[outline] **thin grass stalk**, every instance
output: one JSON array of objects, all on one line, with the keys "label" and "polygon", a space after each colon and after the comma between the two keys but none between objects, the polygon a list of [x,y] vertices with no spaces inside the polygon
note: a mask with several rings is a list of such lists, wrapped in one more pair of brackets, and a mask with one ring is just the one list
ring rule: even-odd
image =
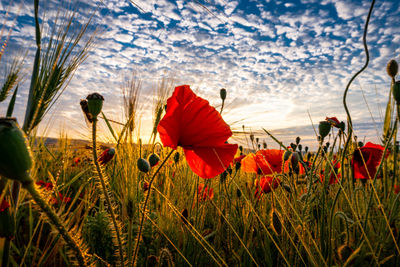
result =
[{"label": "thin grass stalk", "polygon": [[95,165],[96,169],[102,188],[103,194],[107,204],[107,208],[113,224],[117,239],[119,250],[119,254],[121,266],[124,266],[124,261],[122,241],[120,231],[120,229],[117,223],[116,218],[111,201],[109,197],[107,189],[103,175],[98,161],[97,160],[97,152],[96,135],[97,117],[95,117],[94,119],[93,117],[92,128],[92,147],[93,161]]},{"label": "thin grass stalk", "polygon": [[148,192],[146,196],[145,202],[144,202],[142,210],[143,212],[141,220],[139,227],[138,235],[137,235],[135,247],[132,261],[134,266],[136,266],[137,262],[137,257],[139,246],[142,230],[146,211],[146,207],[150,196],[152,185],[154,179],[158,173],[167,161],[172,154],[173,154],[174,150],[171,150],[169,153],[154,173],[151,178],[149,183]]}]

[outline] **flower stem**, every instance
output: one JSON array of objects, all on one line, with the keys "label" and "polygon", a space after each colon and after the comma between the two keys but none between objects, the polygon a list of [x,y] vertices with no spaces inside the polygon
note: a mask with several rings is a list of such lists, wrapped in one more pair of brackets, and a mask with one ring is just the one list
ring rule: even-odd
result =
[{"label": "flower stem", "polygon": [[93,118],[92,128],[93,154],[93,161],[95,165],[102,188],[104,197],[106,201],[108,209],[108,211],[112,220],[116,234],[119,250],[121,265],[122,266],[124,266],[123,248],[122,245],[121,236],[114,212],[113,210],[111,201],[107,192],[106,184],[98,161],[97,162],[96,133],[97,118]]},{"label": "flower stem", "polygon": [[136,264],[136,259],[138,251],[141,235],[142,230],[145,216],[145,212],[146,208],[149,198],[151,191],[152,184],[154,180],[154,179],[168,159],[172,154],[174,151],[175,150],[171,150],[170,152],[157,169],[152,176],[149,183],[148,193],[147,193],[143,208],[142,209],[142,216],[139,228],[138,237],[137,235],[136,242],[133,256],[133,260],[132,261],[135,266]]},{"label": "flower stem", "polygon": [[52,223],[57,229],[67,244],[74,252],[80,266],[87,266],[83,253],[80,248],[76,241],[72,238],[70,234],[62,223],[59,218],[46,202],[45,202],[36,189],[33,182],[30,182],[22,185],[31,195],[34,200],[46,214]]}]

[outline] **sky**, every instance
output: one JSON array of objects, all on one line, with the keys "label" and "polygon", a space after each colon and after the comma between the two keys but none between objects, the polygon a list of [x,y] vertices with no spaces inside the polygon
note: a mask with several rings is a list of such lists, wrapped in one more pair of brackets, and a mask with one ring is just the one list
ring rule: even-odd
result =
[{"label": "sky", "polygon": [[[90,138],[90,129],[86,126],[78,101],[95,91],[105,96],[104,113],[111,119],[121,122],[125,121],[121,87],[134,75],[142,83],[138,109],[140,120],[138,135],[146,141],[152,129],[156,88],[164,78],[171,82],[172,87],[187,83],[201,97],[206,99],[219,110],[221,106],[220,89],[226,87],[227,97],[222,115],[235,133],[231,142],[244,142],[243,129],[266,141],[269,147],[279,146],[262,131],[264,127],[287,145],[299,136],[304,144],[314,148],[317,144],[314,130],[325,117],[336,117],[341,121],[346,121],[346,115],[343,105],[343,93],[350,78],[364,65],[365,57],[362,38],[365,22],[371,2],[362,0],[241,1],[216,0],[200,1],[139,0],[132,2],[125,0],[98,1],[40,1],[39,11],[43,30],[43,46],[59,11],[62,15],[67,8],[77,10],[76,21],[72,28],[76,30],[92,15],[92,22],[84,39],[96,32],[93,46],[86,59],[78,68],[64,92],[46,116],[39,129],[40,134],[55,137],[65,134],[73,138]],[[388,61],[393,58],[400,62],[400,6],[397,0],[376,2],[368,30],[367,41],[371,59],[368,68],[354,81],[348,93],[347,101],[354,126],[354,130],[359,140],[377,142],[382,134],[382,124],[390,87],[390,79],[385,70]],[[0,35],[2,44],[11,30],[7,47],[1,60],[1,73],[11,63],[14,57],[24,55],[24,77],[20,86],[14,114],[22,125],[25,110],[35,49],[33,1],[1,1],[0,8],[3,30]],[[102,125],[102,140],[112,140],[106,127]],[[0,114],[5,114],[9,99],[0,104]],[[3,83],[5,73],[0,78]]]}]

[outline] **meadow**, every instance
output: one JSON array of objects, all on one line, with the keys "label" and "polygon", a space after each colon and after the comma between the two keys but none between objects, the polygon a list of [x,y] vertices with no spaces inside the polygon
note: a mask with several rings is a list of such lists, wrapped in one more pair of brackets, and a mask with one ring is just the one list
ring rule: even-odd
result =
[{"label": "meadow", "polygon": [[[232,131],[223,118],[225,102],[229,102],[229,90],[219,89],[221,105],[218,111],[208,101],[197,96],[188,85],[179,85],[165,79],[158,86],[153,115],[153,129],[148,141],[137,135],[139,122],[137,111],[141,82],[134,76],[122,87],[125,121],[111,121],[101,109],[106,100],[101,94],[93,92],[76,104],[87,124],[91,140],[78,144],[63,136],[51,144],[37,134],[37,128],[56,101],[68,87],[68,83],[93,47],[95,35],[86,35],[90,21],[70,37],[69,28],[75,18],[72,11],[63,22],[56,26],[43,44],[38,10],[40,1],[34,0],[36,49],[24,121],[19,124],[13,116],[21,75],[22,61],[15,60],[5,75],[6,79],[0,91],[0,102],[8,105],[6,117],[0,117],[0,257],[2,266],[279,266],[400,266],[400,213],[399,148],[397,139],[400,93],[400,81],[395,81],[399,66],[395,60],[388,59],[386,80],[391,81],[380,143],[360,142],[354,134],[350,114],[347,109],[347,93],[352,82],[368,65],[369,58],[366,38],[373,2],[364,28],[365,65],[352,77],[343,93],[343,103],[348,118],[342,121],[334,116],[321,118],[316,131],[316,151],[302,145],[301,134],[289,144],[283,144],[266,128],[254,133],[243,130],[240,134],[247,142],[240,146],[231,142]],[[97,142],[100,122],[113,139],[108,144]],[[262,140],[268,138],[277,145],[279,149],[270,149]]]}]

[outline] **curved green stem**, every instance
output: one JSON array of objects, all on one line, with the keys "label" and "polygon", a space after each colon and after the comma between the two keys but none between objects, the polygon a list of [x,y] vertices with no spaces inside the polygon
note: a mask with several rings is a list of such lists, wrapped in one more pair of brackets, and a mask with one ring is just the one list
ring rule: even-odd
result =
[{"label": "curved green stem", "polygon": [[[372,0],[371,4],[367,18],[364,28],[363,41],[364,48],[366,55],[366,61],[363,67],[355,74],[353,76],[348,83],[345,90],[343,98],[343,103],[348,119],[348,135],[343,149],[343,153],[341,159],[341,166],[345,166],[344,165],[344,163],[346,155],[346,151],[351,140],[352,130],[353,132],[353,127],[351,118],[350,113],[348,109],[346,100],[348,91],[350,87],[351,84],[357,76],[367,68],[369,61],[369,52],[366,40],[367,33],[368,27],[369,22],[375,2],[375,0]],[[341,176],[342,177],[344,177],[344,173],[345,169],[346,168],[342,167]]]},{"label": "curved green stem", "polygon": [[96,132],[97,118],[93,118],[92,129],[93,152],[93,161],[95,165],[102,188],[104,197],[107,204],[108,210],[109,213],[113,223],[116,234],[119,250],[121,265],[122,266],[124,266],[123,248],[122,243],[121,237],[120,230],[117,223],[116,217],[113,210],[111,201],[107,192],[106,184],[98,161],[97,160],[96,139]]},{"label": "curved green stem", "polygon": [[71,236],[59,218],[46,202],[45,202],[36,189],[33,182],[22,185],[31,195],[34,200],[46,214],[52,223],[57,229],[67,244],[67,245],[71,247],[74,252],[80,266],[87,266],[83,253],[77,243]]},{"label": "curved green stem", "polygon": [[142,216],[137,237],[132,261],[135,266],[136,264],[136,259],[138,251],[141,235],[142,230],[145,216],[145,212],[146,208],[149,198],[151,191],[152,184],[154,180],[154,179],[168,159],[172,154],[174,151],[175,150],[171,150],[170,152],[160,165],[151,178],[149,184],[148,193],[147,193],[143,208],[142,209]]}]

